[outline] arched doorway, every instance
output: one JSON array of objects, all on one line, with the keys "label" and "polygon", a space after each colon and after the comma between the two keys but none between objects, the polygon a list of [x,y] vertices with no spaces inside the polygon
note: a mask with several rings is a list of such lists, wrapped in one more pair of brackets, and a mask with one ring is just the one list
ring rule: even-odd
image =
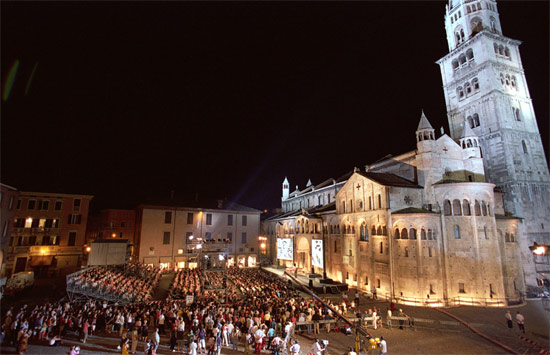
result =
[{"label": "arched doorway", "polygon": [[298,240],[297,245],[296,252],[297,258],[296,262],[298,268],[301,268],[304,272],[309,273],[311,266],[311,262],[310,243],[307,237],[303,237]]}]

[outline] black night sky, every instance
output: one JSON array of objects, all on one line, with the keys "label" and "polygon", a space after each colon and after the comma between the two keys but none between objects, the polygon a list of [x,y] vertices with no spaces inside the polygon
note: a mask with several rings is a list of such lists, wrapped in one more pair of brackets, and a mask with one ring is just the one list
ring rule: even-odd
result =
[{"label": "black night sky", "polygon": [[[415,132],[422,108],[438,133],[441,126],[448,130],[440,70],[435,61],[448,53],[443,21],[445,2],[158,2],[1,2],[1,56],[2,90],[14,60],[20,62],[13,89],[1,109],[1,181],[24,191],[63,192],[95,195],[94,209],[130,207],[149,198],[167,197],[172,189],[179,195],[199,193],[205,196],[227,198],[260,209],[280,206],[281,182],[287,175],[293,190],[297,183],[302,189],[310,177],[314,184],[373,162],[388,154],[397,154],[415,149]],[[522,59],[547,155],[549,130],[549,2],[498,2],[504,36],[522,40]],[[39,63],[26,94],[34,64]]]}]

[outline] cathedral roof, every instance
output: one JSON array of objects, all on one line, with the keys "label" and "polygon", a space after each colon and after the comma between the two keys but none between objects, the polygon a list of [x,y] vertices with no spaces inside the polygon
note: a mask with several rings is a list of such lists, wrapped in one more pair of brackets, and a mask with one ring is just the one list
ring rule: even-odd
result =
[{"label": "cathedral roof", "polygon": [[422,111],[422,112],[417,131],[428,129],[432,130],[433,128],[429,122],[423,110]]},{"label": "cathedral roof", "polygon": [[385,186],[407,187],[414,188],[423,188],[413,182],[391,173],[364,172],[356,172],[359,174],[367,178],[375,181]]}]

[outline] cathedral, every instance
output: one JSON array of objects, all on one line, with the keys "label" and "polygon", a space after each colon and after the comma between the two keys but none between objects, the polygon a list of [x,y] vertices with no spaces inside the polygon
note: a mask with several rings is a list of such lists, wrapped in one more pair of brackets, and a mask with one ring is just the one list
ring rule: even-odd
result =
[{"label": "cathedral", "polygon": [[305,273],[315,272],[381,298],[414,305],[437,306],[464,304],[490,306],[504,306],[520,302],[523,293],[537,283],[533,257],[529,247],[535,243],[550,244],[550,178],[542,144],[519,53],[519,41],[503,36],[495,1],[450,0],[446,7],[445,22],[449,53],[438,61],[441,71],[450,132],[437,134],[422,111],[417,129],[415,149],[353,170],[341,177],[326,180],[314,186],[310,180],[304,189],[291,192],[287,178],[282,185],[281,212],[263,221],[263,232],[271,238],[273,262],[278,265],[297,268]]}]

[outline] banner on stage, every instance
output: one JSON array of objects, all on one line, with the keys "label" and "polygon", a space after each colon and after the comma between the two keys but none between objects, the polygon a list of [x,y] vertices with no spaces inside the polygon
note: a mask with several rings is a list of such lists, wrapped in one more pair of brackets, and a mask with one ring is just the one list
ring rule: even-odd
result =
[{"label": "banner on stage", "polygon": [[312,239],[312,265],[321,268],[323,268],[323,240],[319,239]]},{"label": "banner on stage", "polygon": [[277,258],[283,260],[293,260],[293,239],[291,238],[278,238],[277,241]]}]

